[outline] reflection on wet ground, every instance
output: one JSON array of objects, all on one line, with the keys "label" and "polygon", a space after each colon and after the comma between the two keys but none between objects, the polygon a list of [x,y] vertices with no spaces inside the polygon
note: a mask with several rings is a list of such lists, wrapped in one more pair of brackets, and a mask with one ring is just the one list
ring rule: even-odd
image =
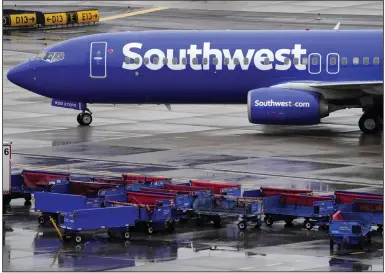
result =
[{"label": "reflection on wet ground", "polygon": [[[270,227],[262,226],[261,230],[253,229],[240,232],[234,223],[229,223],[221,229],[214,229],[210,226],[198,227],[191,223],[186,226],[177,226],[176,232],[172,234],[159,232],[150,236],[140,232],[134,232],[131,241],[112,240],[103,232],[89,234],[83,244],[67,243],[63,245],[53,227],[37,227],[37,214],[21,206],[22,202],[14,199],[13,215],[7,217],[7,225],[13,228],[13,232],[7,232],[3,246],[3,270],[20,271],[26,270],[31,271],[99,271],[112,270],[116,271],[139,270],[160,271],[170,266],[170,270],[191,270],[192,266],[198,270],[223,270],[222,266],[216,264],[227,263],[228,259],[233,259],[232,265],[226,270],[259,271],[270,271],[285,270],[353,271],[382,270],[383,242],[379,235],[374,233],[372,244],[365,247],[364,252],[353,248],[346,248],[330,252],[328,242],[327,232],[314,230],[308,231],[302,227],[302,220],[297,220],[293,225],[289,226],[277,223]],[[24,263],[19,263],[22,257]]]}]

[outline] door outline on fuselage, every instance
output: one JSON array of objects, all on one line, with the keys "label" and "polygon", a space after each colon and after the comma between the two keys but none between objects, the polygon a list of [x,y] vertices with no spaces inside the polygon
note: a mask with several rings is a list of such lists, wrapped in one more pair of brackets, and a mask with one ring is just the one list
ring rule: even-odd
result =
[{"label": "door outline on fuselage", "polygon": [[[317,53],[312,53],[308,55],[308,72],[311,74],[320,74],[322,69],[322,59],[321,54]],[[311,68],[313,67],[311,66],[315,66],[317,65],[313,65],[311,61],[313,59],[311,58],[313,55],[316,56],[318,56],[318,63],[319,71],[317,72],[313,72]]]},{"label": "door outline on fuselage", "polygon": [[[327,53],[326,62],[326,70],[328,74],[338,74],[340,70],[340,55],[337,53],[329,53],[328,55]],[[337,64],[335,65],[330,65],[333,67],[337,66],[337,72],[333,72],[329,71],[329,62],[330,64],[329,56],[332,55],[332,57],[336,57],[337,61]]]},{"label": "door outline on fuselage", "polygon": [[[107,76],[107,42],[92,42],[90,45],[90,78],[97,79],[95,78],[100,78],[100,79],[108,77]],[[92,69],[94,57],[95,58],[98,56],[93,56],[93,45],[96,44],[104,44],[104,75],[102,76],[94,76],[92,73]]]}]

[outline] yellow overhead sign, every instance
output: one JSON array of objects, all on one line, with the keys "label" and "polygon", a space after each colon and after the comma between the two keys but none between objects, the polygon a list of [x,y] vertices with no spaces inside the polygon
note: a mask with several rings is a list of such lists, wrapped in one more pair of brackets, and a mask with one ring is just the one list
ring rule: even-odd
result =
[{"label": "yellow overhead sign", "polygon": [[35,13],[26,13],[24,14],[14,14],[10,15],[10,26],[32,26],[37,24],[37,20],[36,15]]},{"label": "yellow overhead sign", "polygon": [[66,25],[67,23],[67,14],[65,13],[45,13],[44,15],[45,21],[45,25]]},{"label": "yellow overhead sign", "polygon": [[88,10],[84,11],[77,11],[77,15],[78,23],[96,22],[98,22],[100,17],[99,15],[99,11],[97,10]]}]

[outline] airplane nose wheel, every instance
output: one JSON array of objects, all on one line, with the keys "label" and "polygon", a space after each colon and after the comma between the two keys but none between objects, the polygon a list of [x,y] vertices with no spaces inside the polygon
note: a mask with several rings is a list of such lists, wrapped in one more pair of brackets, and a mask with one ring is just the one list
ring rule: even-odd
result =
[{"label": "airplane nose wheel", "polygon": [[380,115],[378,115],[375,111],[371,110],[373,111],[368,111],[364,113],[361,117],[359,121],[359,126],[362,132],[365,133],[369,133],[373,134],[378,132],[378,131],[382,130],[383,125],[383,121]]},{"label": "airplane nose wheel", "polygon": [[78,123],[83,126],[89,126],[92,122],[92,115],[91,113],[83,112],[78,114],[77,119]]}]

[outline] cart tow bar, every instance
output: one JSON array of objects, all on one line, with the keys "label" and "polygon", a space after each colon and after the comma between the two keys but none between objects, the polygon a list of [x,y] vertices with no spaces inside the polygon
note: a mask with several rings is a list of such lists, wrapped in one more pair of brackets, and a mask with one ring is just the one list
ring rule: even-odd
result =
[{"label": "cart tow bar", "polygon": [[51,222],[58,234],[61,240],[63,240],[62,235],[54,219],[50,216],[49,217],[49,218]]}]

